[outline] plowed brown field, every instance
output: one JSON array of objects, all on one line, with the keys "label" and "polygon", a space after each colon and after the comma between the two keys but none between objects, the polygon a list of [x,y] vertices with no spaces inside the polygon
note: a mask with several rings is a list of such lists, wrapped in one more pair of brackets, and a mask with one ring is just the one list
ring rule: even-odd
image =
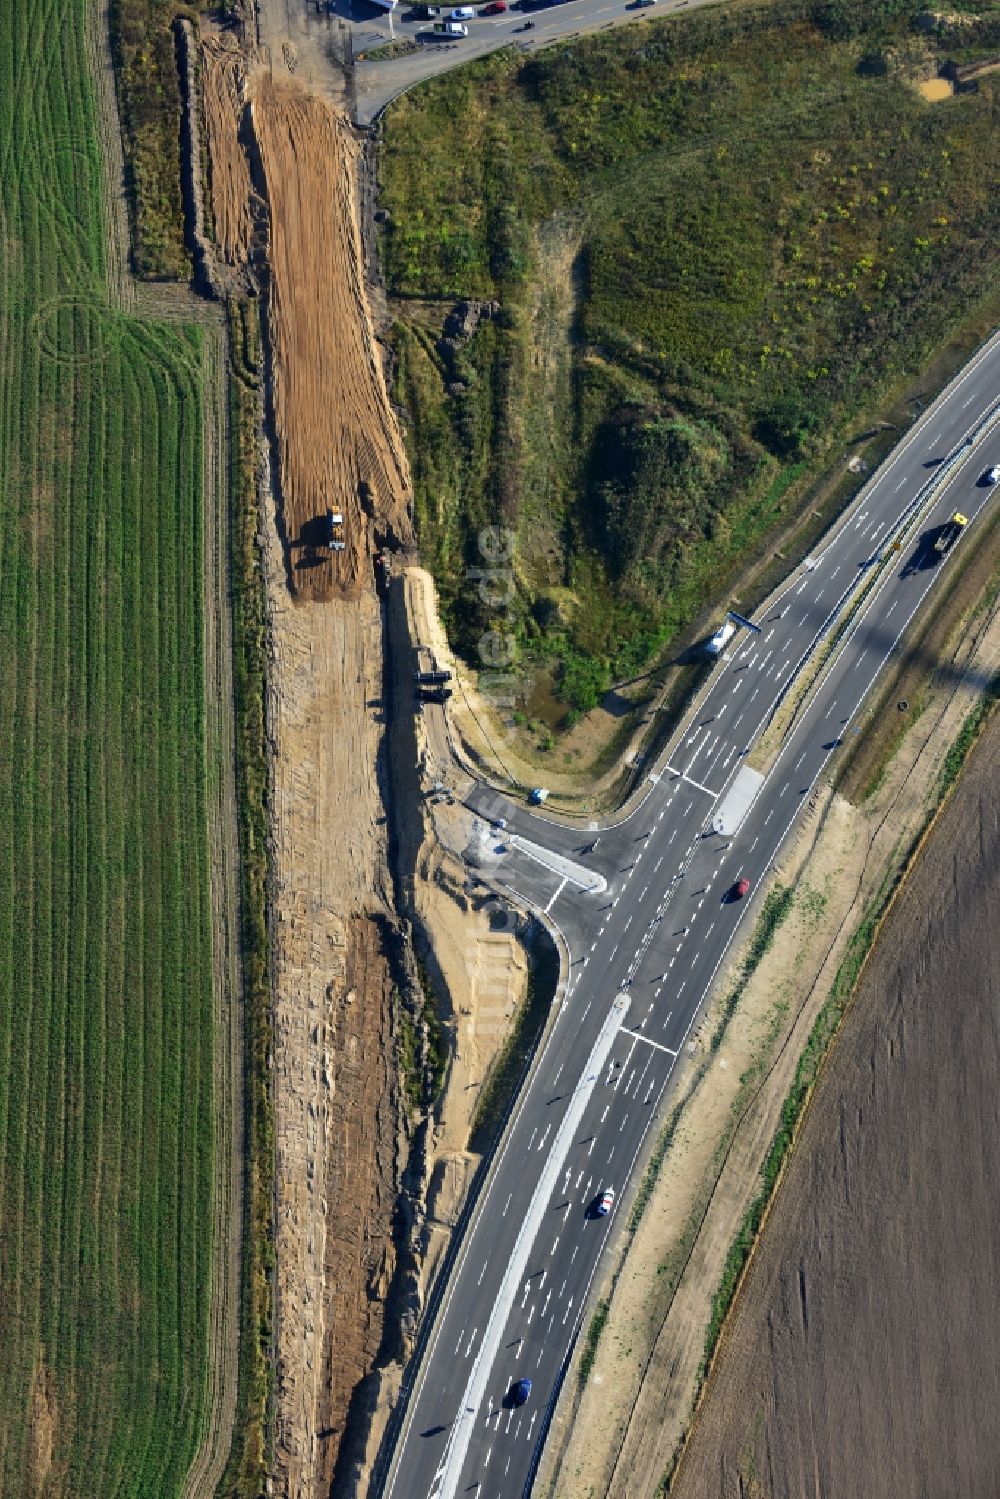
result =
[{"label": "plowed brown field", "polygon": [[[355,188],[358,148],[346,117],[291,81],[257,75],[250,108],[270,222],[269,323],[275,436],[278,449],[285,543],[293,589],[307,598],[356,597],[379,546],[410,541],[409,482],[405,456],[388,397],[363,281],[363,265]],[[330,552],[323,543],[323,520],[329,507],[344,514],[344,551]]]},{"label": "plowed brown field", "polygon": [[865,1499],[1000,1494],[1000,1446],[996,1439],[996,1412],[1000,1404],[1000,1260],[995,1207],[1000,1195],[1000,1031],[995,998],[1000,977],[1000,930],[992,915],[1000,899],[1000,822],[996,789],[1000,772],[1000,720],[980,746],[887,923],[816,1095],[724,1340],[719,1361],[671,1493],[682,1499],[865,1495]]}]

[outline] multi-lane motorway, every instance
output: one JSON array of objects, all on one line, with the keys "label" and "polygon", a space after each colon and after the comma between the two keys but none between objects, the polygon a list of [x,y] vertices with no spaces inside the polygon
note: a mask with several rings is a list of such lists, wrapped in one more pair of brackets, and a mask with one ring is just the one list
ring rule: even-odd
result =
[{"label": "multi-lane motorway", "polygon": [[[528,1492],[601,1256],[629,1199],[633,1169],[689,1033],[734,937],[767,885],[769,871],[820,773],[858,727],[859,710],[883,666],[923,601],[964,548],[977,545],[977,519],[993,494],[982,473],[1000,458],[1000,427],[988,423],[1000,396],[1000,336],[987,344],[896,448],[824,545],[755,619],[760,633],[741,633],[627,816],[581,833],[480,786],[469,799],[478,820],[478,856],[490,862],[492,878],[545,913],[563,948],[565,971],[560,1007],[507,1128],[404,1396],[405,1404],[381,1490],[394,1499],[517,1496]],[[713,833],[711,817],[818,637],[838,642],[735,835]],[[971,522],[945,560],[930,561],[926,538],[958,508]],[[527,1402],[513,1405],[510,1389],[518,1379],[532,1380]],[[616,1195],[610,1215],[596,1215],[595,1199],[608,1188]],[[732,893],[741,878],[751,883],[745,899]]]}]

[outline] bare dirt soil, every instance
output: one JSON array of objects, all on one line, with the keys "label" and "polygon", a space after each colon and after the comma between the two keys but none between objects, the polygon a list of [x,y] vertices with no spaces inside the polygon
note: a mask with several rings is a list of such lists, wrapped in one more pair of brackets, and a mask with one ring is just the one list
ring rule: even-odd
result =
[{"label": "bare dirt soil", "polygon": [[[379,923],[370,919],[355,919],[349,926],[344,987],[331,1009],[329,1031],[330,1102],[329,1107],[326,1202],[328,1209],[323,1293],[326,1336],[319,1393],[315,1493],[332,1493],[334,1472],[345,1432],[350,1394],[360,1379],[374,1367],[380,1347],[395,1263],[392,1223],[395,1201],[397,1133],[393,1048],[393,984]],[[372,1048],[372,1038],[378,1036],[383,1044]]]},{"label": "bare dirt soil", "polygon": [[937,642],[950,667],[929,687],[926,710],[900,743],[877,791],[859,808],[827,790],[819,796],[796,843],[784,856],[777,877],[796,891],[792,912],[745,991],[716,1053],[708,1046],[720,1001],[732,985],[732,971],[721,979],[713,1004],[695,1035],[674,1096],[685,1105],[650,1200],[616,1280],[608,1318],[585,1389],[561,1409],[542,1489],[565,1499],[653,1496],[690,1422],[711,1308],[729,1246],[758,1187],[760,1165],[772,1139],[797,1059],[865,904],[924,824],[945,756],[986,679],[1000,666],[1000,625],[995,607],[984,615],[956,588],[955,642]]},{"label": "bare dirt soil", "polygon": [[[387,1027],[384,959],[372,939],[372,918],[389,912],[383,809],[375,768],[383,731],[368,703],[380,698],[382,686],[381,620],[373,589],[351,603],[336,599],[321,607],[301,607],[288,595],[280,540],[272,530],[268,552],[273,647],[268,724],[272,735],[276,1112],[278,1397],[277,1492],[291,1496],[324,1495],[320,1477],[333,1467],[352,1386],[369,1371],[369,1271],[363,1255],[337,1237],[344,1199],[330,1197],[331,1184],[348,1183],[359,1195],[351,1210],[358,1231],[377,1246],[390,1242],[380,1194],[395,1191],[393,1163],[384,1159],[384,1110],[395,1110],[391,1031]],[[377,1185],[365,1180],[378,1164],[387,1172]],[[336,1368],[330,1366],[331,1341],[338,1342]],[[372,956],[370,968],[358,964],[358,952]]]},{"label": "bare dirt soil", "polygon": [[238,134],[247,102],[247,77],[250,54],[232,32],[219,34],[206,34],[203,41],[201,74],[204,113],[209,141],[209,185],[216,243],[221,255],[230,267],[246,270],[249,262],[252,234],[252,189],[249,161]]},{"label": "bare dirt soil", "polygon": [[[411,541],[410,486],[405,454],[388,398],[364,284],[357,196],[358,145],[346,116],[293,82],[258,73],[253,83],[250,113],[270,225],[268,315],[274,434],[277,449],[282,522],[292,586],[304,599],[355,598],[372,574],[372,556],[385,544],[396,547]],[[325,544],[324,518],[330,509],[343,515],[343,551],[330,551]]]},{"label": "bare dirt soil", "polygon": [[815,1098],[726,1335],[716,1371],[672,1491],[679,1496],[857,1494],[895,1499],[904,1494],[990,1494],[1000,1492],[1000,1453],[995,1438],[1000,1379],[996,1202],[1000,1186],[1000,1124],[996,1104],[1000,1049],[994,996],[1000,979],[1000,935],[987,914],[1000,898],[1000,841],[996,789],[1000,766],[1000,723],[993,721],[886,925]]}]

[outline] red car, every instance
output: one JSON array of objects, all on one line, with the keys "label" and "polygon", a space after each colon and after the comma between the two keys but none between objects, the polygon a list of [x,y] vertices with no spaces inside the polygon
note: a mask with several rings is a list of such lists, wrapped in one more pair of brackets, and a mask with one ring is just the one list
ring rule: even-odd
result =
[{"label": "red car", "polygon": [[742,878],[736,882],[732,888],[732,894],[734,899],[739,899],[744,897],[748,892],[750,888],[750,882],[747,878]]},{"label": "red car", "polygon": [[491,2],[484,7],[480,14],[486,16],[504,14],[507,10],[507,5],[506,0],[491,0]]}]

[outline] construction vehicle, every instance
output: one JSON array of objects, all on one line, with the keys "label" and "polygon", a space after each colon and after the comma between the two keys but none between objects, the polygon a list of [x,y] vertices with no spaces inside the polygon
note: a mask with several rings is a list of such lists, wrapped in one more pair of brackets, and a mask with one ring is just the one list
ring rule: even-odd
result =
[{"label": "construction vehicle", "polygon": [[344,537],[344,518],[342,512],[328,509],[326,513],[326,545],[330,551],[340,551],[345,549],[346,543]]},{"label": "construction vehicle", "polygon": [[932,550],[935,558],[939,558],[945,555],[957,540],[968,523],[968,519],[961,513],[957,511],[946,523],[940,527],[934,540]]}]

